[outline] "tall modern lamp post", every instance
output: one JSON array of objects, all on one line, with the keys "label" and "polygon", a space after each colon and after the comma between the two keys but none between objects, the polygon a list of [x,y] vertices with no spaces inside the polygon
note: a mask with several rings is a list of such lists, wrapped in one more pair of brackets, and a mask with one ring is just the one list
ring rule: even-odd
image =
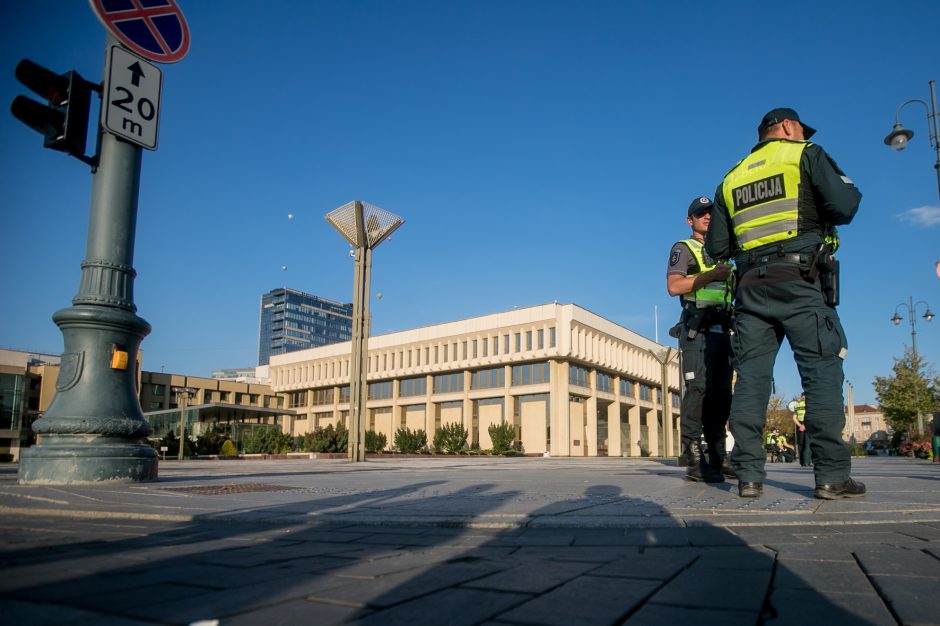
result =
[{"label": "tall modern lamp post", "polygon": [[672,406],[669,400],[668,383],[668,368],[669,364],[675,357],[679,355],[679,351],[671,347],[667,347],[664,351],[645,350],[661,365],[661,391],[662,421],[665,441],[658,443],[663,447],[663,452],[662,456],[671,456],[674,451],[674,434],[672,426]]},{"label": "tall modern lamp post", "polygon": [[368,203],[354,200],[336,209],[325,216],[328,222],[353,246],[355,263],[354,281],[350,384],[349,459],[354,462],[365,461],[363,417],[367,401],[368,341],[371,322],[369,312],[371,261],[372,250],[405,222],[401,217]]},{"label": "tall modern lamp post", "polygon": [[904,150],[914,133],[901,125],[899,120],[900,110],[910,103],[921,103],[927,111],[928,133],[928,140],[936,152],[937,157],[934,167],[937,173],[938,187],[938,194],[940,194],[940,122],[938,122],[938,115],[935,90],[935,82],[931,79],[929,83],[931,100],[929,107],[926,101],[919,99],[907,100],[897,108],[895,121],[893,129],[884,139],[884,143],[896,151]]},{"label": "tall modern lamp post", "polygon": [[[935,316],[931,311],[928,303],[924,301],[919,301],[915,304],[911,296],[908,303],[901,303],[897,305],[893,316],[890,321],[896,326],[900,324],[903,318],[897,313],[902,307],[907,308],[911,330],[912,350],[915,366],[918,361],[918,355],[916,345],[916,325],[915,314],[918,305],[923,304],[925,308],[925,312],[922,318],[928,322],[932,320]],[[924,434],[924,426],[923,417],[920,408],[918,387],[915,384],[915,404],[917,413],[918,427],[918,434]]]}]

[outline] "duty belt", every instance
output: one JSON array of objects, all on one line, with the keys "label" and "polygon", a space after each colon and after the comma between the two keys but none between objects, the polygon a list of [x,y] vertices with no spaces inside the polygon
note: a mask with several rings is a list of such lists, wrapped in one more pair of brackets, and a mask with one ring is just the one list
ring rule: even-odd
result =
[{"label": "duty belt", "polygon": [[736,265],[739,269],[740,275],[747,273],[750,269],[761,266],[784,262],[796,264],[805,266],[809,264],[812,255],[803,253],[787,253],[774,252],[764,255],[755,255],[752,253],[741,255],[736,259]]}]

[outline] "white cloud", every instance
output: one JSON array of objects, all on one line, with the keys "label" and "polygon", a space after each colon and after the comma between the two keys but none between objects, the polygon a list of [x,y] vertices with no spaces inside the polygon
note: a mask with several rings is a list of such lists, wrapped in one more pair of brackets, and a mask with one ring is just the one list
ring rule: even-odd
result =
[{"label": "white cloud", "polygon": [[907,221],[916,225],[928,227],[935,226],[940,224],[940,207],[930,206],[924,206],[907,210],[899,215],[900,219]]},{"label": "white cloud", "polygon": [[915,209],[909,209],[898,216],[903,220],[917,226],[935,226],[940,223],[940,207],[930,206],[922,206]]}]

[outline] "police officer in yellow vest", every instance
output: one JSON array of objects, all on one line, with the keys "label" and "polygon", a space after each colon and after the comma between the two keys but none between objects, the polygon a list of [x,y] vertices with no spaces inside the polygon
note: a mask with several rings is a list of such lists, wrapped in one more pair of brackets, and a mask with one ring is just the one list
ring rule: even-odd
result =
[{"label": "police officer in yellow vest", "polygon": [[765,114],[758,127],[759,143],[727,174],[716,192],[715,207],[705,243],[706,250],[714,259],[735,259],[737,276],[733,346],[737,374],[731,412],[731,426],[736,444],[730,458],[740,481],[738,487],[740,497],[760,497],[765,475],[765,456],[761,438],[769,398],[774,362],[782,339],[786,337],[794,354],[806,397],[806,431],[812,451],[817,498],[834,499],[864,495],[865,486],[850,477],[851,455],[841,436],[845,421],[843,410],[843,360],[847,352],[846,339],[835,306],[838,302],[838,266],[831,243],[835,226],[850,223],[857,211],[862,195],[821,147],[807,141],[816,131],[802,122],[795,110],[780,107]]},{"label": "police officer in yellow vest", "polygon": [[806,435],[805,417],[806,409],[805,394],[801,394],[799,400],[795,402],[792,419],[796,428],[796,440],[799,457],[800,465],[804,467],[808,467],[812,465],[809,441]]},{"label": "police officer in yellow vest", "polygon": [[[683,456],[687,464],[686,480],[723,483],[724,476],[735,477],[725,450],[726,425],[730,408],[732,373],[729,334],[732,266],[713,261],[703,248],[704,238],[708,228],[713,204],[709,197],[694,198],[687,211],[687,223],[692,229],[691,238],[675,243],[670,252],[667,274],[667,291],[672,296],[680,296],[683,311],[679,322],[669,333],[679,340],[683,379],[685,388],[680,409],[680,428]],[[706,459],[701,448],[701,440],[703,433],[708,451]]]}]

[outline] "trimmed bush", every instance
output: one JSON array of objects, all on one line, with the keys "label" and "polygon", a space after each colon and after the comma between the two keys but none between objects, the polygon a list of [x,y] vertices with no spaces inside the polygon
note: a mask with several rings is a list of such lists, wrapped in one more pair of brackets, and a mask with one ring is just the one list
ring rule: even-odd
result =
[{"label": "trimmed bush", "polygon": [[364,442],[365,448],[367,452],[379,452],[385,449],[387,442],[387,438],[385,434],[376,432],[371,430],[365,432]]},{"label": "trimmed bush", "polygon": [[493,452],[497,454],[501,454],[509,450],[512,446],[515,436],[515,429],[513,425],[508,423],[503,423],[499,424],[491,424],[488,428],[488,433],[491,439]]},{"label": "trimmed bush", "polygon": [[289,452],[291,449],[292,438],[288,435],[282,433],[279,426],[271,425],[271,426],[256,428],[250,436],[246,439],[244,444],[246,453],[253,454],[275,454],[285,452]]},{"label": "trimmed bush", "polygon": [[458,453],[466,447],[469,433],[460,423],[443,424],[435,433],[433,441],[433,446],[436,452],[445,452],[450,454],[454,454]]},{"label": "trimmed bush", "polygon": [[302,447],[304,451],[328,453],[339,453],[347,451],[348,439],[348,432],[341,421],[335,429],[332,425],[322,428],[317,428],[311,433],[306,434],[303,438]]},{"label": "trimmed bush", "polygon": [[214,455],[219,454],[222,446],[228,437],[220,430],[213,428],[195,438],[196,442],[195,446],[197,455]]},{"label": "trimmed bush", "polygon": [[230,439],[226,439],[222,445],[219,452],[220,456],[231,457],[237,456],[237,452],[236,448],[234,444]]},{"label": "trimmed bush", "polygon": [[395,446],[400,452],[407,454],[414,454],[424,449],[427,444],[427,437],[426,433],[422,428],[412,432],[408,427],[402,427],[396,431],[394,440]]},{"label": "trimmed bush", "polygon": [[850,447],[850,452],[851,456],[858,457],[863,456],[867,456],[867,451],[864,446],[858,443],[853,443]]}]

